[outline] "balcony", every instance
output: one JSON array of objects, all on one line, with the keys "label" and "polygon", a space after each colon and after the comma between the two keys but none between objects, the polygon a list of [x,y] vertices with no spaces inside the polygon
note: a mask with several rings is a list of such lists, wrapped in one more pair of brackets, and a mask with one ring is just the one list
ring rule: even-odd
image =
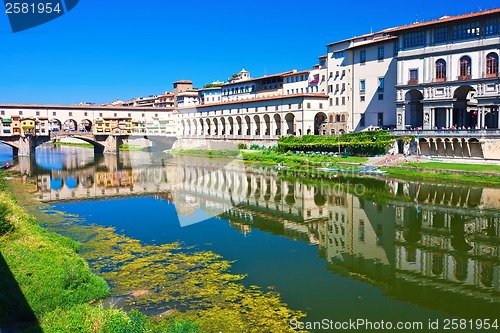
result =
[{"label": "balcony", "polygon": [[498,73],[487,73],[486,75],[485,73],[485,78],[496,78],[498,77]]},{"label": "balcony", "polygon": [[459,78],[458,79],[459,81],[470,80],[472,76],[470,75],[461,75],[457,77]]},{"label": "balcony", "polygon": [[419,83],[418,79],[412,79],[408,80],[408,85],[415,85]]},{"label": "balcony", "polygon": [[446,82],[446,78],[442,77],[444,78],[437,78],[436,77],[435,82]]}]

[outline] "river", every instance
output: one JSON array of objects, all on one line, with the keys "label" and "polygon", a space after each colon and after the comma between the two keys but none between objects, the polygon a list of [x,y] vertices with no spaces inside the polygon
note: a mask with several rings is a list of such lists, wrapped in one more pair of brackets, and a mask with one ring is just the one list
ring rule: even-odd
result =
[{"label": "river", "polygon": [[381,322],[423,323],[423,331],[431,331],[429,322],[439,322],[440,331],[455,318],[460,318],[468,333],[486,322],[482,319],[500,320],[500,189],[446,184],[411,183],[399,180],[350,177],[312,171],[306,174],[256,165],[247,165],[237,160],[178,157],[144,152],[121,152],[116,156],[108,155],[95,158],[91,149],[72,147],[53,147],[49,145],[37,148],[36,159],[14,158],[0,150],[0,162],[14,162],[14,169],[37,182],[36,198],[60,212],[81,217],[87,224],[114,228],[120,233],[149,246],[177,242],[200,250],[210,250],[233,262],[231,273],[247,275],[242,284],[273,288],[291,308],[306,312],[305,322],[331,320],[335,322],[363,319],[375,325]]}]

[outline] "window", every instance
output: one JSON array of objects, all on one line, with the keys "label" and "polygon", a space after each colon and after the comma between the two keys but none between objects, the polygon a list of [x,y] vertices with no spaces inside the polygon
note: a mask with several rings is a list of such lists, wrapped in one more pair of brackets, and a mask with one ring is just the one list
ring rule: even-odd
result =
[{"label": "window", "polygon": [[[128,117],[131,117],[131,113],[128,113]],[[86,117],[86,114],[85,115]]]},{"label": "window", "polygon": [[365,92],[365,80],[363,79],[364,80],[360,80],[360,92]]},{"label": "window", "polygon": [[341,120],[340,114],[339,116],[337,113],[336,118],[336,122],[340,122]]},{"label": "window", "polygon": [[461,80],[466,80],[471,78],[471,58],[467,56],[463,56],[460,60],[460,75],[458,79]]},{"label": "window", "polygon": [[378,60],[383,60],[384,58],[384,47],[382,46],[378,48]]},{"label": "window", "polygon": [[410,69],[409,72],[409,79],[408,84],[418,84],[418,69]]},{"label": "window", "polygon": [[342,70],[342,77],[346,76],[345,75],[345,70]]},{"label": "window", "polygon": [[323,109],[323,103],[320,103],[319,106],[320,109]]},{"label": "window", "polygon": [[329,122],[332,123],[333,123],[334,119],[333,115],[330,115],[329,118]]},{"label": "window", "polygon": [[486,77],[497,77],[498,75],[498,56],[497,54],[492,52],[487,55],[486,60]]},{"label": "window", "polygon": [[333,106],[333,99],[329,99],[329,105],[332,106]]},{"label": "window", "polygon": [[[145,115],[146,114],[142,113],[141,117],[145,117]],[[100,116],[102,116],[102,113],[100,113]]]},{"label": "window", "polygon": [[289,103],[288,108],[291,109],[292,107],[291,103],[290,105]]},{"label": "window", "polygon": [[40,114],[40,112],[38,111],[36,111],[36,116],[39,116]]},{"label": "window", "polygon": [[378,89],[379,91],[383,91],[384,89],[384,81],[385,81],[383,77],[379,78],[378,79],[379,83],[378,85]]},{"label": "window", "polygon": [[416,32],[405,34],[404,37],[404,46],[405,48],[410,47],[421,46],[425,44],[425,32],[423,31],[418,31],[420,32]]},{"label": "window", "polygon": [[336,97],[336,101],[335,105],[338,106],[339,104],[339,97]]},{"label": "window", "polygon": [[446,63],[444,59],[440,59],[436,61],[436,74],[435,72],[436,77],[436,81],[440,82],[441,81],[446,81]]},{"label": "window", "polygon": [[311,107],[311,103],[307,103],[307,108],[310,109]]},{"label": "window", "polygon": [[339,91],[339,84],[336,84],[336,89],[335,90],[336,92]]},{"label": "window", "polygon": [[345,89],[345,83],[342,83],[342,91],[346,90]]},{"label": "window", "polygon": [[0,113],[2,114],[0,115],[5,115],[5,111],[3,109]]},{"label": "window", "polygon": [[278,111],[279,107],[277,106],[275,106],[275,111]]},{"label": "window", "polygon": [[441,28],[436,28],[434,31],[434,41],[435,43],[439,43],[446,42],[448,39],[449,34],[448,29],[448,27],[443,27]]},{"label": "window", "polygon": [[342,105],[345,105],[346,104],[346,100],[345,97],[342,97]]},{"label": "window", "polygon": [[329,85],[328,88],[328,92],[331,93],[333,92],[333,85]]},{"label": "window", "polygon": [[382,94],[378,94],[378,100],[383,100],[384,99],[384,95]]},{"label": "window", "polygon": [[329,78],[332,78],[333,76],[333,72],[329,72]]},{"label": "window", "polygon": [[23,115],[23,111],[19,111],[19,115]]},{"label": "window", "polygon": [[360,97],[360,102],[364,102],[365,101],[365,97],[366,96],[362,95]]},{"label": "window", "polygon": [[102,117],[103,115],[103,113],[99,113],[99,117]]},{"label": "window", "polygon": [[499,18],[495,18],[495,19],[488,20],[485,22],[485,26],[484,31],[485,35],[489,35],[496,34],[500,32],[500,20]]},{"label": "window", "polygon": [[471,22],[469,23],[461,24],[453,26],[453,38],[454,40],[465,39],[470,38],[475,36],[479,36],[480,33],[479,22]]},{"label": "window", "polygon": [[366,62],[366,50],[361,50],[360,53],[360,63],[362,63],[362,64]]},{"label": "window", "polygon": [[379,126],[383,126],[383,114],[384,116],[383,112],[379,112],[377,118],[377,125]]}]

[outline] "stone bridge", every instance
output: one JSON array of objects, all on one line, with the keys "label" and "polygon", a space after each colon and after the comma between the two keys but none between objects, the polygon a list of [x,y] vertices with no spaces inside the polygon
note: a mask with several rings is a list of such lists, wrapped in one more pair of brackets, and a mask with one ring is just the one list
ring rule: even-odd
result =
[{"label": "stone bridge", "polygon": [[176,139],[176,116],[172,108],[144,107],[103,106],[91,105],[35,105],[13,104],[0,104],[0,141],[12,147],[16,156],[28,156],[33,155],[36,147],[46,142],[67,137],[78,138],[93,145],[95,153],[116,153],[120,145],[136,138],[145,138],[150,141],[152,150],[164,150],[170,148]]}]

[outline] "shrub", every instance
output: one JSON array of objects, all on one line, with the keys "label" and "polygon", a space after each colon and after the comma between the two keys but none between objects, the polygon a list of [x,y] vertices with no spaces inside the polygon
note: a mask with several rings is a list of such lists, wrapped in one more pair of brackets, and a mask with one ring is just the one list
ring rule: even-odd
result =
[{"label": "shrub", "polygon": [[238,149],[247,149],[247,145],[243,143],[238,143],[237,145]]}]

